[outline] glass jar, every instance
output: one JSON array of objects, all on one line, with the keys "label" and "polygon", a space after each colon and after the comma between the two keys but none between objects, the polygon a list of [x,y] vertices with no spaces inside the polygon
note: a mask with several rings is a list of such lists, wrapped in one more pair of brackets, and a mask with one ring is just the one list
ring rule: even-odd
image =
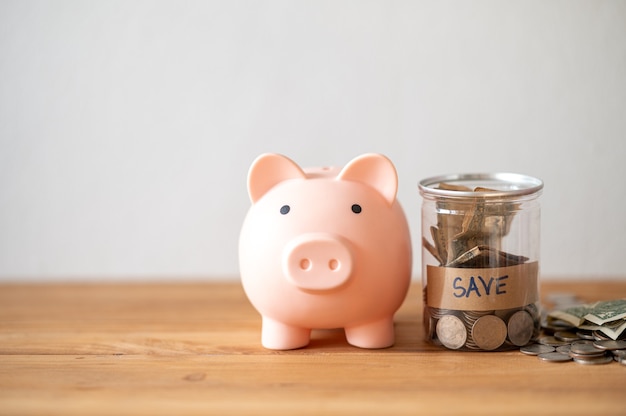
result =
[{"label": "glass jar", "polygon": [[538,199],[544,186],[541,180],[524,175],[508,173],[489,174],[460,174],[439,176],[422,180],[418,186],[423,199],[422,210],[422,280],[424,300],[424,323],[427,340],[450,349],[459,350],[495,351],[518,348],[537,339],[540,327],[539,289],[538,284],[540,245],[540,205]]}]

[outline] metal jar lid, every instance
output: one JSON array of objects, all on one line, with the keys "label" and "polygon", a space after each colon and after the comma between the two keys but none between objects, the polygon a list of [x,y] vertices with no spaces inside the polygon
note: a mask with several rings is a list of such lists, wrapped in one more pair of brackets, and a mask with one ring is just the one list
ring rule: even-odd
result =
[{"label": "metal jar lid", "polygon": [[[443,175],[427,178],[419,182],[419,191],[423,195],[457,198],[462,198],[469,197],[474,198],[478,197],[493,198],[507,198],[537,194],[543,189],[543,182],[539,179],[529,176],[520,174],[519,173],[477,173],[455,174]],[[444,189],[437,188],[442,183],[453,185],[462,185],[473,189],[471,191],[464,191]],[[473,192],[474,187],[482,187],[491,189],[494,191],[483,191]]]}]

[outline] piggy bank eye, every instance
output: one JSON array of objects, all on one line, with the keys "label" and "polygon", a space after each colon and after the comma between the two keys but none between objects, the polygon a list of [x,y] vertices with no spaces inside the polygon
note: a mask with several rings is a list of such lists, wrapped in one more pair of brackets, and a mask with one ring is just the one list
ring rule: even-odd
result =
[{"label": "piggy bank eye", "polygon": [[362,209],[362,207],[358,204],[353,204],[351,208],[352,212],[356,214],[357,214],[361,213]]},{"label": "piggy bank eye", "polygon": [[280,208],[280,212],[283,216],[284,215],[288,214],[290,210],[290,206],[288,205],[284,205]]}]

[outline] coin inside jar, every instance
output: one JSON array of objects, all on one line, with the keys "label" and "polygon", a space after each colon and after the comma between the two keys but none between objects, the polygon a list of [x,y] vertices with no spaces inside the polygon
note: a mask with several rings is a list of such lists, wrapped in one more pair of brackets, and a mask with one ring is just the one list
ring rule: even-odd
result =
[{"label": "coin inside jar", "polygon": [[525,311],[517,311],[509,319],[507,325],[508,336],[511,343],[517,346],[522,346],[527,344],[532,337],[534,330],[534,323],[533,319],[529,313]]},{"label": "coin inside jar", "polygon": [[464,324],[461,319],[453,315],[445,315],[438,320],[436,327],[436,333],[439,340],[444,346],[450,349],[459,349],[464,345],[467,339],[467,332]]},{"label": "coin inside jar", "polygon": [[486,315],[476,320],[476,321],[472,327],[471,334],[474,341],[479,348],[486,350],[493,350],[498,348],[505,342],[507,335],[507,326],[501,319],[494,315]]}]

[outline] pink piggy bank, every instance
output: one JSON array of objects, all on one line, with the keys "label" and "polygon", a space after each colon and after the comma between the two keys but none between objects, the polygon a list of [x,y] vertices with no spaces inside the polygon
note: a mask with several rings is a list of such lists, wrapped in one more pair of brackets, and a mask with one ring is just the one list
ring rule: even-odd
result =
[{"label": "pink piggy bank", "polygon": [[248,191],[252,203],[242,227],[239,244],[240,269],[243,287],[251,303],[262,316],[262,344],[265,348],[281,350],[299,348],[308,345],[312,329],[344,328],[347,340],[352,345],[363,348],[385,348],[394,344],[393,316],[405,298],[411,278],[412,254],[410,235],[405,215],[396,198],[398,183],[396,170],[390,160],[379,154],[366,154],[354,159],[343,168],[302,169],[290,159],[276,154],[263,154],[251,164],[248,176]]}]

